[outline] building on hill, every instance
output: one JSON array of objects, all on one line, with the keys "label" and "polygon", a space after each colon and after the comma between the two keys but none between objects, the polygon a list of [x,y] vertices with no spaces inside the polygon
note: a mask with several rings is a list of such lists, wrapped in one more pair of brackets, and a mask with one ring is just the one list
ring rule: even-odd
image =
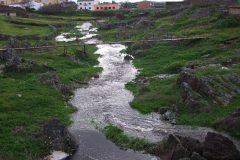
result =
[{"label": "building on hill", "polygon": [[118,10],[119,9],[119,5],[115,3],[113,4],[102,4],[94,5],[94,11],[105,10]]},{"label": "building on hill", "polygon": [[239,17],[240,19],[240,5],[233,5],[229,6],[229,14],[235,16],[235,17]]},{"label": "building on hill", "polygon": [[154,8],[154,2],[148,1],[147,1],[143,0],[145,1],[138,2],[137,7],[139,9],[143,9],[146,8],[144,9],[149,8]]},{"label": "building on hill", "polygon": [[16,16],[17,13],[23,15],[27,15],[25,10],[21,8],[17,7],[11,7],[4,5],[0,5],[0,13],[1,15],[10,16]]},{"label": "building on hill", "polygon": [[93,11],[94,9],[94,5],[98,5],[99,3],[99,1],[97,0],[78,0],[77,3],[77,9],[80,10],[89,10]]}]

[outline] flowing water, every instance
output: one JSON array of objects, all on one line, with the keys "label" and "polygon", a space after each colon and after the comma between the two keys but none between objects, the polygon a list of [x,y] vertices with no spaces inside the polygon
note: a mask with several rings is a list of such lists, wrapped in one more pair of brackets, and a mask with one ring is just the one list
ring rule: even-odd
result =
[{"label": "flowing water", "polygon": [[[138,73],[137,69],[132,65],[131,61],[125,61],[123,55],[119,54],[121,50],[126,48],[125,46],[120,44],[109,45],[103,44],[105,45],[97,45],[98,49],[95,54],[99,54],[102,56],[98,59],[99,63],[98,67],[102,67],[103,71],[99,76],[99,78],[91,80],[88,88],[80,88],[75,90],[75,94],[72,98],[70,102],[79,109],[78,111],[72,115],[72,119],[74,122],[71,127],[69,127],[70,132],[77,136],[80,144],[80,150],[70,159],[76,159],[82,157],[79,159],[156,159],[158,158],[148,155],[142,154],[139,152],[134,152],[130,150],[126,152],[113,147],[114,145],[103,137],[102,133],[96,132],[96,128],[102,128],[107,125],[110,124],[117,126],[123,129],[125,134],[129,136],[144,138],[148,139],[150,141],[160,141],[170,133],[197,138],[202,141],[203,141],[208,131],[215,132],[211,129],[207,128],[195,128],[184,126],[174,126],[160,120],[159,115],[155,113],[144,115],[131,108],[129,104],[134,98],[132,93],[124,88],[124,84],[134,79],[136,74]],[[81,39],[90,38],[96,34],[89,34],[90,23],[84,23],[84,25],[77,27],[87,35]],[[101,43],[101,41],[95,39],[86,40],[86,43]],[[240,148],[240,143],[230,137],[234,142],[239,150]]]}]

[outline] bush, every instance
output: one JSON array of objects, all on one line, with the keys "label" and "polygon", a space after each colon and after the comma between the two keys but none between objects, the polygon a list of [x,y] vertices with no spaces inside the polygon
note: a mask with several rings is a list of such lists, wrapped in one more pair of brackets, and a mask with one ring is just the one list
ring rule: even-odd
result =
[{"label": "bush", "polygon": [[220,19],[215,23],[212,25],[212,28],[217,29],[228,28],[232,27],[236,27],[240,25],[240,21],[237,19],[233,17],[228,17],[225,19]]}]

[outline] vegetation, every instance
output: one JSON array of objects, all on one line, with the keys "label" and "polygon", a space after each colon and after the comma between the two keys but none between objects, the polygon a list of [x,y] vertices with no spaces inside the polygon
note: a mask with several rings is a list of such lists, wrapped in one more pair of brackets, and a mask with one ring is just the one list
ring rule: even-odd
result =
[{"label": "vegetation", "polygon": [[[167,104],[173,104],[178,105],[180,117],[176,119],[178,124],[195,126],[212,127],[220,120],[228,116],[231,110],[239,108],[239,98],[238,100],[239,94],[234,96],[226,107],[222,105],[218,106],[205,96],[205,98],[211,106],[211,110],[207,113],[192,114],[187,109],[183,107],[183,100],[181,96],[181,87],[176,85],[176,81],[183,66],[189,64],[193,65],[198,64],[203,64],[208,65],[204,68],[200,68],[189,71],[194,74],[199,78],[209,75],[211,76],[226,75],[234,73],[240,73],[239,64],[227,69],[220,67],[207,67],[209,64],[214,63],[213,60],[220,59],[216,62],[226,66],[226,61],[227,57],[231,57],[236,63],[239,63],[240,59],[238,52],[240,45],[234,38],[240,33],[239,20],[232,17],[222,19],[219,12],[213,12],[214,7],[208,9],[213,13],[208,17],[189,18],[189,15],[199,8],[194,8],[193,10],[180,15],[179,17],[171,16],[160,18],[154,21],[158,24],[157,25],[139,30],[128,29],[124,33],[114,36],[118,30],[114,29],[110,30],[100,30],[100,34],[108,34],[109,36],[102,38],[105,41],[133,40],[144,39],[147,35],[157,39],[157,36],[174,37],[207,37],[203,40],[195,40],[175,43],[167,42],[154,42],[148,43],[152,46],[148,49],[142,50],[137,53],[133,46],[138,44],[129,45],[127,50],[122,51],[135,55],[133,63],[136,68],[140,69],[137,78],[154,76],[160,74],[176,74],[175,76],[167,78],[165,80],[153,79],[148,86],[139,86],[133,82],[127,83],[125,87],[133,92],[135,99],[129,104],[135,109],[143,113],[157,112],[160,107],[167,106]],[[232,131],[221,129],[240,139],[238,130]],[[228,39],[233,39],[230,44],[226,45],[221,42]],[[124,16],[129,17],[129,14]],[[111,22],[117,22],[117,20]],[[131,37],[126,39],[125,37]]]},{"label": "vegetation", "polygon": [[150,153],[154,153],[154,148],[157,147],[157,143],[151,143],[143,139],[138,138],[128,137],[127,135],[123,134],[123,130],[115,126],[109,125],[103,129],[99,130],[104,133],[107,138],[111,140],[118,145],[122,147],[120,148],[126,149],[124,148],[128,149],[130,148],[136,150],[145,150],[149,152]]},{"label": "vegetation", "polygon": [[[47,69],[39,66],[35,72],[20,73],[7,69],[4,74],[0,74],[0,155],[0,159],[18,159],[16,160],[35,159],[42,158],[49,154],[51,148],[48,141],[43,134],[43,125],[45,121],[51,118],[59,118],[65,126],[69,126],[72,122],[69,115],[77,110],[72,104],[64,105],[64,101],[61,94],[48,84],[39,83],[34,81],[40,74],[51,71]],[[34,61],[41,66],[42,63],[47,62],[49,66],[51,66],[57,69],[56,73],[63,82],[73,88],[86,87],[73,81],[74,79],[86,82],[90,80],[93,76],[102,71],[102,68],[98,67],[92,67],[98,64],[98,55],[92,54],[97,50],[96,46],[86,47],[87,52],[90,56],[90,58],[84,58],[75,52],[77,48],[82,50],[84,48],[78,47],[71,47],[67,48],[68,53],[76,56],[80,59],[81,64],[68,59],[64,55],[64,48],[56,48],[49,50],[27,50],[23,52],[18,52],[18,55],[22,58],[26,58]],[[38,33],[41,36],[46,35],[52,31],[46,25],[46,27],[28,25],[18,25],[11,23],[7,23],[4,16],[0,16],[0,20],[1,26],[0,33],[13,35],[34,34]],[[46,20],[30,19],[15,17],[14,20],[25,22],[50,23],[52,20]],[[77,42],[56,42],[54,38],[46,42],[54,43],[58,45],[74,44]],[[56,28],[60,31],[69,31],[69,28],[65,28]],[[8,41],[0,41],[1,48]],[[71,21],[61,20],[57,23],[65,23]],[[38,40],[30,39],[28,40],[33,44]],[[0,61],[0,65],[6,63],[6,61]],[[73,32],[70,34],[79,33],[77,32]],[[53,20],[52,22],[57,22]]]}]

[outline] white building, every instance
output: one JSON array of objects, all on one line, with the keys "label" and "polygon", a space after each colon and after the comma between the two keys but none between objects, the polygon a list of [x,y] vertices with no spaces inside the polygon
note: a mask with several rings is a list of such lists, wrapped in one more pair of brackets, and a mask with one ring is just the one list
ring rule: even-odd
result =
[{"label": "white building", "polygon": [[78,0],[78,3],[77,1],[78,8],[76,9],[81,10],[86,10],[84,9],[89,10],[93,11],[94,9],[94,5],[100,4],[99,3],[99,1],[97,0]]}]

